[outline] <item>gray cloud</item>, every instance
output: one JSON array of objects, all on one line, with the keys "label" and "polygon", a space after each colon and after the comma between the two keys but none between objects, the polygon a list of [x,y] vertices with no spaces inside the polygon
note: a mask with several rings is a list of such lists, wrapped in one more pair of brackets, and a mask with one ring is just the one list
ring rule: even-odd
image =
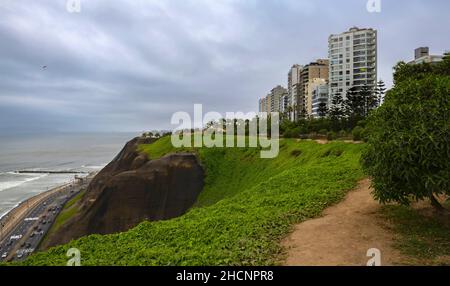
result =
[{"label": "gray cloud", "polygon": [[295,63],[305,63],[327,56],[327,39],[329,34],[342,32],[352,26],[373,27],[379,30],[379,77],[391,84],[391,67],[399,60],[410,60],[414,47],[428,45],[434,53],[441,53],[450,47],[450,23],[446,14],[450,7],[449,1],[430,1],[382,0],[382,13],[369,14],[366,10],[366,0],[335,1],[331,0],[300,1],[296,0],[147,0],[131,1],[81,0],[82,13],[68,13],[65,8],[66,0],[52,1],[0,0],[0,132],[52,130],[71,131],[137,131],[147,129],[170,128],[170,117],[174,111],[192,111],[194,103],[204,103],[204,110],[249,112],[257,110],[257,100],[277,84],[286,85],[288,68]]}]

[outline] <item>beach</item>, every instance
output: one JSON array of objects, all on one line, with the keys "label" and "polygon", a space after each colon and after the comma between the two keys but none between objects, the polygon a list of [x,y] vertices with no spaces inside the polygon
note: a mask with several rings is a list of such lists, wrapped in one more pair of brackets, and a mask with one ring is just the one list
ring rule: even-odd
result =
[{"label": "beach", "polygon": [[[75,176],[82,177],[90,173],[99,171],[114,158],[126,142],[137,134],[129,133],[102,133],[98,134],[90,133],[71,134],[57,133],[55,134],[34,134],[0,135],[0,218],[5,216],[9,212],[18,207],[26,201],[39,195],[54,189],[74,182]],[[29,171],[21,174],[17,171]]]},{"label": "beach", "polygon": [[51,189],[47,191],[32,197],[21,202],[15,207],[0,218],[0,225],[1,229],[0,238],[0,242],[23,220],[26,218],[29,211],[33,209],[47,199],[52,196],[69,191],[71,189],[76,189],[87,185],[90,181],[98,172],[91,172],[91,173],[75,181],[70,182]]}]

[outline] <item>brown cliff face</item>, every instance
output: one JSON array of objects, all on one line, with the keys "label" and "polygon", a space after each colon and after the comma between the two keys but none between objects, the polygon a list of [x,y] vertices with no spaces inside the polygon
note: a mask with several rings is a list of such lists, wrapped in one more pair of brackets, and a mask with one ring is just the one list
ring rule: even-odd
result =
[{"label": "brown cliff face", "polygon": [[106,166],[92,181],[82,199],[77,203],[78,213],[56,231],[41,248],[47,248],[51,246],[67,243],[71,240],[90,234],[107,234],[125,231],[146,220],[154,221],[175,218],[185,213],[195,202],[203,187],[203,170],[194,154],[186,153],[172,154],[157,160],[148,160],[146,155],[136,151],[139,144],[152,142],[144,142],[139,138],[135,138],[127,144],[111,163]]}]

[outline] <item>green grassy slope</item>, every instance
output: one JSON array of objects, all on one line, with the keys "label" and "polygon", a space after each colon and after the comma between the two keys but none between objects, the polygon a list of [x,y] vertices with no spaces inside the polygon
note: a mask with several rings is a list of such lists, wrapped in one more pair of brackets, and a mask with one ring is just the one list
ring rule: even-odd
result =
[{"label": "green grassy slope", "polygon": [[59,230],[60,227],[65,223],[72,217],[75,215],[78,210],[78,206],[75,204],[79,201],[80,201],[86,191],[87,190],[82,190],[82,191],[67,202],[58,216],[50,229],[45,236],[40,245],[42,245],[41,246],[46,244],[49,237]]},{"label": "green grassy slope", "polygon": [[[360,153],[363,146],[338,142],[322,145],[312,142],[298,142],[294,140],[281,140],[280,155],[274,159],[259,159],[259,149],[243,148],[197,149],[192,151],[197,152],[206,170],[206,185],[195,207],[186,214],[176,219],[158,222],[145,222],[125,233],[104,236],[92,235],[52,249],[44,253],[37,253],[23,263],[27,265],[65,265],[67,260],[66,251],[73,246],[81,250],[82,265],[265,265],[277,263],[281,250],[278,241],[288,232],[292,224],[319,215],[324,208],[342,199],[346,191],[354,187],[357,181],[363,177],[359,164]],[[164,138],[151,145],[140,146],[142,151],[148,153],[151,158],[156,158],[175,151],[170,144],[170,138]]]}]

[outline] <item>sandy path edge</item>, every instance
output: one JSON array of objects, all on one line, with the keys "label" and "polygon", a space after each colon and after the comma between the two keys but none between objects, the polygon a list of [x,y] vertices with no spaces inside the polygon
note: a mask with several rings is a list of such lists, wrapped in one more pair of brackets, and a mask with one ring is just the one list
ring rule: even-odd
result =
[{"label": "sandy path edge", "polygon": [[382,227],[383,222],[376,216],[380,206],[373,198],[370,193],[370,179],[361,180],[356,189],[349,192],[343,201],[334,206],[326,209],[321,217],[303,222],[294,226],[293,231],[281,243],[287,253],[282,264],[292,266],[336,266],[340,265],[351,266],[365,266],[370,258],[367,255],[367,251],[372,248],[378,248],[381,252],[381,265],[393,265],[402,260],[401,254],[392,247],[394,234],[388,231],[386,227]]}]

